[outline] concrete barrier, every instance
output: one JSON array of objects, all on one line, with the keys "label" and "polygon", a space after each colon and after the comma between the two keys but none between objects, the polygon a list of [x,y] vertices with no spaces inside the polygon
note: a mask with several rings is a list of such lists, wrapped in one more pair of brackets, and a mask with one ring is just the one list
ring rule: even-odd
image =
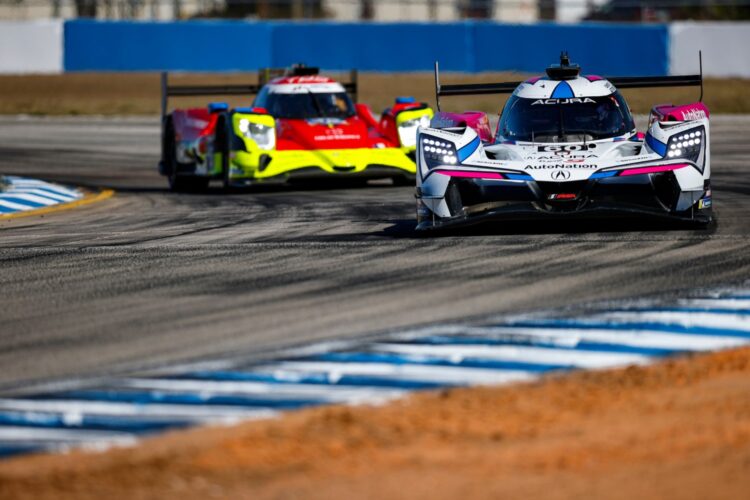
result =
[{"label": "concrete barrier", "polygon": [[43,20],[41,21],[0,21],[0,73],[59,73],[63,71],[63,20]]},{"label": "concrete barrier", "polygon": [[689,23],[679,22],[670,25],[670,73],[675,74],[698,73],[698,50],[703,52],[703,67],[704,75],[714,77],[750,77],[750,53],[747,49],[750,45],[750,22],[715,22]]}]

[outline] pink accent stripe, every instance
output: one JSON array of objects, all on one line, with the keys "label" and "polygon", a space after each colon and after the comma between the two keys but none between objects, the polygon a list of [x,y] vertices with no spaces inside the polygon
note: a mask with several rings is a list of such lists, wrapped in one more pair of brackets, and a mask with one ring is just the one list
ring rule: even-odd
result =
[{"label": "pink accent stripe", "polygon": [[503,179],[504,177],[499,173],[486,172],[474,171],[466,171],[444,170],[437,170],[436,173],[452,177],[469,178]]},{"label": "pink accent stripe", "polygon": [[677,164],[656,166],[651,166],[639,168],[630,169],[621,171],[620,175],[623,176],[644,174],[661,172],[675,170],[686,167],[691,165],[686,163]]}]

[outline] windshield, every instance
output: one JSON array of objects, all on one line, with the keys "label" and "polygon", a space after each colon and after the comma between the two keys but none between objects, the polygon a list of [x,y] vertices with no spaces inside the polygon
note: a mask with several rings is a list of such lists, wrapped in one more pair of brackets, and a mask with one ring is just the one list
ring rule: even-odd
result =
[{"label": "windshield", "polygon": [[314,93],[310,91],[305,93],[267,93],[264,97],[263,102],[256,101],[258,106],[265,108],[272,115],[277,118],[303,119],[325,117],[347,118],[355,114],[354,105],[346,92],[324,93]]},{"label": "windshield", "polygon": [[499,124],[497,140],[512,140],[528,142],[556,143],[561,142],[579,142],[610,138],[626,134],[635,128],[632,117],[622,96],[617,92],[608,96],[564,99],[529,99],[512,96],[505,105]]}]

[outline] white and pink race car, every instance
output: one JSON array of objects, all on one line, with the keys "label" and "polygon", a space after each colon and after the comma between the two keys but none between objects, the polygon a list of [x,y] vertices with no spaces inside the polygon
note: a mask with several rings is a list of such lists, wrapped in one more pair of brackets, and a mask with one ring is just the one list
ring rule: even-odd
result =
[{"label": "white and pink race car", "polygon": [[[710,182],[709,111],[702,102],[702,74],[685,76],[604,78],[592,75],[580,76],[580,69],[563,53],[560,63],[547,68],[546,75],[519,82],[441,86],[437,64],[435,73],[438,104],[441,96],[512,93],[502,110],[496,130],[492,132],[487,114],[481,112],[437,113],[428,128],[419,128],[417,159],[417,230],[425,230],[458,226],[492,220],[517,220],[543,218],[656,216],[707,226],[712,220],[712,196]],[[617,88],[688,86],[701,86],[701,100],[687,105],[659,105],[652,108],[646,134],[638,132],[628,106]]]}]

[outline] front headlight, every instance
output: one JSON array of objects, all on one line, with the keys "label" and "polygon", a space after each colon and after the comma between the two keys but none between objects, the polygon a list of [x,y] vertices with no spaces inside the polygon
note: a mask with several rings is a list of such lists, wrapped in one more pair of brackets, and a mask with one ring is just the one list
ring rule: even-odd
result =
[{"label": "front headlight", "polygon": [[454,165],[458,163],[456,148],[453,143],[427,135],[421,135],[420,140],[421,150],[428,168],[431,169],[443,165]]},{"label": "front headlight", "polygon": [[251,122],[246,119],[241,119],[238,124],[239,131],[247,138],[251,138],[257,144],[260,149],[269,150],[273,149],[275,146],[275,131],[274,127],[270,127],[265,125]]},{"label": "front headlight", "polygon": [[686,132],[675,135],[669,139],[666,157],[673,159],[681,158],[696,162],[698,161],[703,143],[705,139],[705,132],[704,127],[697,127]]},{"label": "front headlight", "polygon": [[402,146],[409,147],[416,145],[417,128],[421,127],[429,127],[431,119],[428,115],[423,115],[421,117],[405,121],[399,124],[398,128],[399,138]]}]

